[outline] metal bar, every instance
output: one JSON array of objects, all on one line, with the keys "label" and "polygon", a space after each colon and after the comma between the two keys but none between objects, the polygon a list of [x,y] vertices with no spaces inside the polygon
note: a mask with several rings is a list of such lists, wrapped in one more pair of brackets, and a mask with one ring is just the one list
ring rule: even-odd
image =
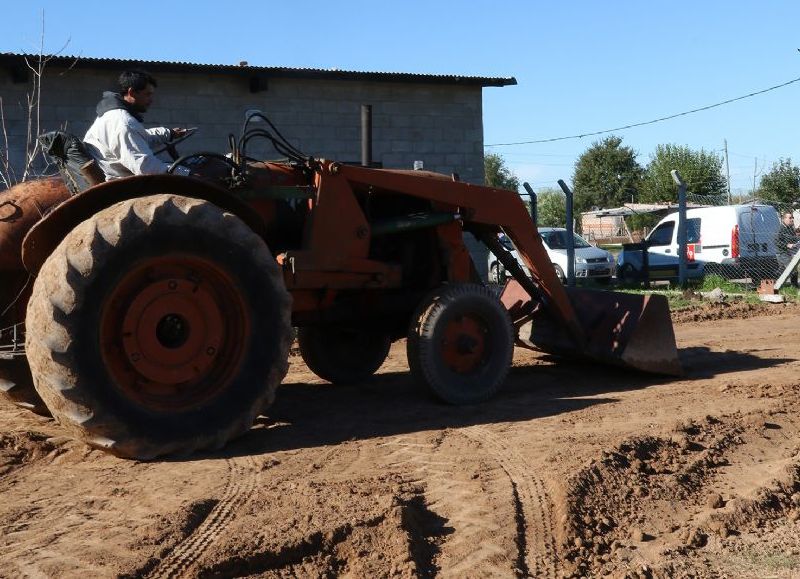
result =
[{"label": "metal bar", "polygon": [[425,213],[427,214],[411,215],[396,218],[377,221],[370,224],[371,233],[374,236],[426,228],[450,223],[461,218],[460,214],[452,213]]},{"label": "metal bar", "polygon": [[538,200],[536,194],[528,182],[524,182],[523,185],[529,196],[531,204],[531,218],[534,225],[538,227]]},{"label": "metal bar", "polygon": [[796,252],[792,258],[785,269],[778,278],[774,284],[774,288],[776,291],[780,289],[800,262],[800,252]]},{"label": "metal bar", "polygon": [[573,216],[573,193],[563,180],[558,180],[558,183],[566,197],[566,233],[567,271],[567,286],[572,287],[576,286],[574,266],[575,258],[574,239]]},{"label": "metal bar", "polygon": [[528,294],[532,298],[542,301],[547,299],[543,294],[539,285],[526,275],[525,271],[517,260],[498,240],[495,233],[481,229],[478,233],[479,238],[498,259],[505,269],[520,285]]},{"label": "metal bar", "polygon": [[361,104],[361,162],[362,166],[367,167],[371,166],[372,160],[372,105]]},{"label": "metal bar", "polygon": [[681,287],[685,287],[687,276],[687,238],[686,215],[686,194],[687,186],[677,170],[672,170],[671,173],[673,180],[678,186],[678,230],[677,234],[679,258],[678,277],[678,282]]}]

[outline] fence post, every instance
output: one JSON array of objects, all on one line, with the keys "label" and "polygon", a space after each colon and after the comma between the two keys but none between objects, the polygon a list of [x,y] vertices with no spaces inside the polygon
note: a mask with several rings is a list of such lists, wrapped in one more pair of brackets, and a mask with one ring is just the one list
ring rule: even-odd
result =
[{"label": "fence post", "polygon": [[678,170],[672,170],[671,173],[673,180],[678,186],[678,249],[679,253],[678,282],[681,287],[686,286],[687,258],[687,244],[686,209],[686,192],[687,186],[679,174]]},{"label": "fence post", "polygon": [[567,270],[566,274],[567,278],[567,284],[570,288],[575,286],[574,261],[575,260],[573,214],[573,193],[563,180],[556,181],[564,193],[566,198],[566,232]]},{"label": "fence post", "polygon": [[536,194],[528,182],[524,182],[523,186],[527,192],[530,200],[531,206],[531,218],[534,225],[538,227],[538,203]]}]

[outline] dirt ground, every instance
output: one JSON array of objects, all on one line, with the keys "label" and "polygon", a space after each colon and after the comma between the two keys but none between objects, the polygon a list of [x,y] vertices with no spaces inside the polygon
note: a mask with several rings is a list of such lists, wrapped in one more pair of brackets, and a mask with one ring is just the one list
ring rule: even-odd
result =
[{"label": "dirt ground", "polygon": [[335,388],[314,377],[296,357],[275,404],[250,433],[217,453],[153,462],[123,461],[65,438],[56,424],[6,403],[0,404],[0,576],[5,577],[571,577],[800,577],[800,305],[705,304],[673,315],[685,377],[669,379],[551,358],[519,349],[506,386],[493,401],[478,407],[444,407],[410,381],[403,342],[394,345],[389,359],[371,382],[355,387]]}]

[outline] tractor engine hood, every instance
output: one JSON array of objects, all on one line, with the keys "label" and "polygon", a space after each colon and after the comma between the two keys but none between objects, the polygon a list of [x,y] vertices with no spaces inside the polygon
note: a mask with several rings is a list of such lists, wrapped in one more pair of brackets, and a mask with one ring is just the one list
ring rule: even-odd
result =
[{"label": "tractor engine hood", "polygon": [[60,177],[54,177],[20,183],[8,190],[0,193],[0,271],[15,271],[24,270],[22,259],[22,243],[25,236],[50,208],[68,199],[70,194]]}]

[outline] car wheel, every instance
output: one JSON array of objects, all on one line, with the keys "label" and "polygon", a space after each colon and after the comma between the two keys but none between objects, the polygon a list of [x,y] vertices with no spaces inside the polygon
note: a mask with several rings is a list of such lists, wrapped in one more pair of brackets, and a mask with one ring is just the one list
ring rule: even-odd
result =
[{"label": "car wheel", "polygon": [[639,275],[635,268],[629,263],[621,266],[618,273],[618,278],[621,283],[625,285],[637,283],[639,280]]},{"label": "car wheel", "polygon": [[562,284],[566,284],[566,276],[562,268],[557,264],[553,264],[554,269],[557,276],[559,280]]},{"label": "car wheel", "polygon": [[503,284],[506,280],[506,275],[504,267],[498,262],[492,263],[491,273],[491,277],[493,282],[499,284]]}]

